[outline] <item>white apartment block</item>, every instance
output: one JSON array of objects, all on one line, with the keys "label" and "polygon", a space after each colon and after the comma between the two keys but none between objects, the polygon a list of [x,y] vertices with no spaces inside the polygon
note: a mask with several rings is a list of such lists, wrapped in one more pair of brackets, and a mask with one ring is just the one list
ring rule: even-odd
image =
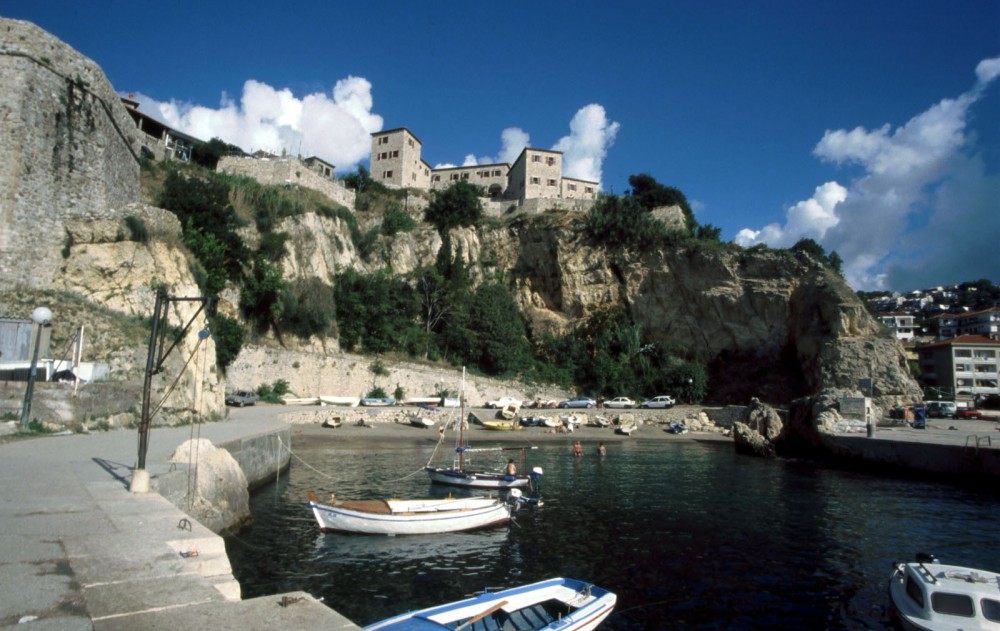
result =
[{"label": "white apartment block", "polygon": [[422,143],[406,127],[372,133],[372,146],[369,172],[372,178],[390,188],[444,189],[461,180],[483,188],[487,195],[495,199],[523,200],[534,199],[557,199],[590,200],[597,198],[598,183],[571,178],[564,178],[562,174],[562,152],[557,151],[525,148],[512,165],[506,163],[432,169],[421,157]]},{"label": "white apartment block", "polygon": [[922,379],[925,383],[945,393],[953,394],[957,400],[974,401],[981,397],[993,394],[1000,394],[1000,378],[998,374],[998,355],[1000,355],[1000,342],[976,335],[964,335],[955,338],[938,341],[917,348],[920,364]]},{"label": "white apartment block", "polygon": [[903,313],[880,314],[879,320],[886,326],[894,332],[896,339],[903,341],[912,341],[915,336],[915,316]]},{"label": "white apartment block", "polygon": [[982,311],[954,314],[942,314],[932,318],[938,323],[938,340],[966,335],[976,335],[1000,341],[1000,307],[993,307]]}]

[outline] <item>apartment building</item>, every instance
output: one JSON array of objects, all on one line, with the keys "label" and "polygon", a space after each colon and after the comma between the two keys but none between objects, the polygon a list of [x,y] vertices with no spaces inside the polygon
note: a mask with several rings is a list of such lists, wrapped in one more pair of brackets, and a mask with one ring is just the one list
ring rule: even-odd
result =
[{"label": "apartment building", "polygon": [[1000,342],[978,335],[965,335],[938,341],[917,348],[923,382],[945,394],[953,394],[956,400],[975,401],[979,398],[991,394],[1000,395],[1000,379],[998,375],[998,356],[1000,356]]},{"label": "apartment building", "polygon": [[916,335],[915,330],[915,316],[909,314],[896,312],[898,313],[879,314],[879,320],[886,326],[894,332],[896,339],[906,342],[912,341]]},{"label": "apartment building", "polygon": [[1000,341],[1000,307],[991,307],[991,308],[974,312],[958,313],[959,314],[948,313],[935,316],[931,319],[936,322],[938,329],[938,339],[944,339],[967,335],[977,335]]},{"label": "apartment building", "polygon": [[441,190],[461,180],[479,186],[492,198],[524,201],[528,199],[558,199],[591,200],[597,197],[599,183],[562,177],[563,153],[558,151],[525,148],[511,166],[505,163],[433,169],[421,156],[422,142],[405,127],[372,133],[372,147],[369,171],[372,179],[392,188],[414,188],[428,190]]}]

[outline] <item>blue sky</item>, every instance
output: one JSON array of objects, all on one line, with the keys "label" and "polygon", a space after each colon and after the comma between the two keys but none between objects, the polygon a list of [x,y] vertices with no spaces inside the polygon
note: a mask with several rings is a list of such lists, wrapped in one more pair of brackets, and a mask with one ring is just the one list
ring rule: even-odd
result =
[{"label": "blue sky", "polygon": [[564,150],[567,175],[599,180],[604,191],[624,193],[631,174],[646,173],[686,194],[700,222],[721,226],[723,239],[786,247],[807,236],[843,256],[847,279],[855,289],[912,289],[982,278],[1000,281],[1000,3],[995,0],[793,2],[789,1],[651,2],[374,2],[370,3],[94,2],[3,0],[0,16],[30,20],[96,61],[119,92],[138,94],[143,110],[200,138],[220,137],[247,150],[265,149],[325,157],[343,173],[368,162],[370,132],[406,126],[423,141],[423,156],[432,166],[510,160],[525,146]]}]

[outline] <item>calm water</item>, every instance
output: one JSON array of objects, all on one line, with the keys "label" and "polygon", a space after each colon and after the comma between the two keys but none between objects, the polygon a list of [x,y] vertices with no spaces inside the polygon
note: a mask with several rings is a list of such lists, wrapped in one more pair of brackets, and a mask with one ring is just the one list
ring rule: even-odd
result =
[{"label": "calm water", "polygon": [[1000,570],[1000,494],[931,482],[818,469],[795,463],[767,461],[733,455],[730,445],[675,442],[653,444],[634,441],[610,445],[607,459],[598,459],[591,444],[584,459],[571,457],[569,446],[549,445],[532,452],[532,464],[544,467],[544,508],[519,515],[513,525],[480,532],[433,536],[387,538],[320,533],[306,505],[306,490],[347,497],[420,497],[447,493],[447,487],[431,486],[421,469],[434,447],[393,446],[376,450],[298,450],[289,474],[252,496],[253,527],[227,542],[234,570],[245,598],[300,589],[309,592],[362,626],[403,611],[453,601],[488,587],[504,588],[559,575],[585,579],[617,592],[620,604],[601,629],[760,628],[833,629],[889,628],[884,593],[892,560],[909,560],[916,551],[931,551],[944,561]]}]

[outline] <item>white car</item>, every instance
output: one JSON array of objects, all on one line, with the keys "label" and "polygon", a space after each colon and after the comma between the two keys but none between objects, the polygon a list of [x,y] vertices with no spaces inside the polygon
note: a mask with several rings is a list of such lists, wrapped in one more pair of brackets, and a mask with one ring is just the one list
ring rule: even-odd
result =
[{"label": "white car", "polygon": [[616,397],[616,398],[606,401],[602,404],[604,408],[621,408],[630,409],[636,406],[634,401],[627,397]]},{"label": "white car", "polygon": [[651,399],[644,401],[639,404],[639,407],[643,409],[660,408],[670,408],[675,405],[675,401],[671,396],[665,395],[657,396]]},{"label": "white car", "polygon": [[521,407],[523,403],[522,400],[519,400],[512,397],[500,397],[502,398],[487,402],[486,407],[492,409],[501,409],[509,405],[513,405],[517,407]]}]

